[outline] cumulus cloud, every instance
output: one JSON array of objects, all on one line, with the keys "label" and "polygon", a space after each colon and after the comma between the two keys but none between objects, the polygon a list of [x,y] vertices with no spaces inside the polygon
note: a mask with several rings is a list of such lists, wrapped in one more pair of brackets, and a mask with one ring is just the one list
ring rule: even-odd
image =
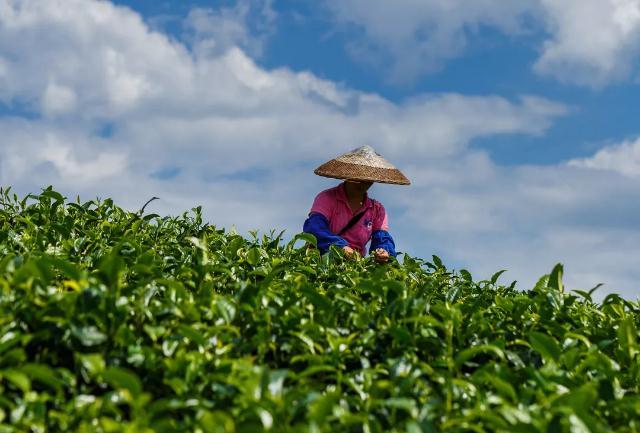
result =
[{"label": "cumulus cloud", "polygon": [[549,272],[556,263],[563,262],[567,273],[567,285],[572,288],[590,288],[599,283],[605,283],[598,296],[615,291],[635,300],[640,293],[637,282],[640,278],[640,270],[632,263],[638,252],[637,242],[640,238],[636,223],[640,216],[640,194],[636,180],[621,177],[615,173],[565,165],[498,167],[483,153],[467,152],[463,156],[437,164],[431,164],[409,173],[415,185],[411,194],[385,197],[385,201],[393,204],[393,209],[403,209],[399,244],[411,251],[431,251],[458,267],[466,267],[485,279],[499,269],[507,269],[504,279],[519,280],[519,287],[531,287],[542,274]]},{"label": "cumulus cloud", "polygon": [[74,91],[68,87],[56,85],[55,83],[49,83],[45,90],[42,100],[42,112],[46,115],[54,115],[71,111],[75,108],[76,100],[76,95]]},{"label": "cumulus cloud", "polygon": [[602,86],[612,80],[624,79],[629,77],[640,47],[640,0],[573,0],[561,2],[553,0],[542,0],[551,37],[544,43],[542,53],[535,65],[535,70],[540,73],[551,75],[564,81],[594,86]]},{"label": "cumulus cloud", "polygon": [[69,125],[7,117],[0,117],[0,128],[3,132],[1,142],[0,158],[2,162],[0,174],[0,182],[5,185],[28,186],[32,192],[54,181],[68,181],[70,185],[96,185],[104,181],[110,181],[128,171],[128,150],[124,146],[91,134],[89,131]]},{"label": "cumulus cloud", "polygon": [[[194,164],[203,170],[209,156],[225,160],[217,169],[223,175],[262,165],[267,166],[312,158],[343,149],[344,143],[370,143],[379,145],[390,154],[400,157],[409,153],[438,158],[456,153],[473,137],[498,133],[540,133],[549,125],[550,119],[565,112],[562,105],[539,98],[524,96],[519,102],[497,97],[469,97],[453,94],[429,95],[415,98],[402,104],[396,104],[378,96],[344,88],[307,72],[294,72],[287,69],[268,71],[261,68],[241,49],[233,46],[218,54],[191,52],[184,46],[147,27],[136,13],[105,2],[65,0],[64,4],[75,1],[74,7],[62,7],[61,0],[18,2],[3,0],[0,30],[0,53],[6,66],[1,92],[7,105],[18,103],[47,114],[53,122],[67,123],[72,117],[83,121],[86,130],[92,131],[102,123],[112,123],[113,139],[130,145],[130,159],[155,160],[163,166],[170,164]],[[46,32],[51,43],[44,49],[40,41]],[[323,131],[311,137],[306,131]]]},{"label": "cumulus cloud", "polygon": [[349,47],[351,54],[358,59],[384,68],[389,67],[388,74],[389,79],[394,82],[403,82],[412,81],[422,74],[439,70],[446,61],[459,56],[467,46],[470,36],[482,25],[493,26],[505,32],[520,33],[525,26],[526,15],[536,3],[532,0],[479,0],[471,2],[462,0],[399,0],[391,2],[380,0],[329,0],[328,5],[339,25],[355,30],[360,35]]},{"label": "cumulus cloud", "polygon": [[612,81],[626,79],[633,75],[640,44],[640,0],[573,0],[567,1],[545,0],[483,0],[471,2],[460,0],[401,0],[390,2],[379,0],[331,0],[328,4],[338,26],[357,32],[357,36],[349,49],[356,59],[378,65],[392,81],[400,83],[410,82],[420,76],[439,70],[446,61],[459,57],[474,38],[481,35],[479,28],[489,27],[511,37],[541,35],[544,41],[540,48],[541,54],[533,66],[536,72],[579,85],[602,86]]},{"label": "cumulus cloud", "polygon": [[239,0],[233,6],[216,9],[206,8],[195,8],[190,11],[185,21],[185,28],[194,49],[200,53],[219,54],[232,47],[240,47],[255,57],[262,55],[266,41],[274,32],[277,15],[272,6],[272,0]]},{"label": "cumulus cloud", "polygon": [[27,105],[34,111],[60,116],[75,116],[85,120],[90,120],[128,115],[135,109],[144,109],[142,102],[152,103],[166,97],[168,89],[178,83],[191,83],[194,72],[190,53],[183,46],[173,42],[163,34],[150,31],[139,16],[127,9],[114,7],[110,2],[42,0],[23,1],[3,0],[0,4],[0,62],[3,66],[0,78],[0,101],[9,106],[16,103]]},{"label": "cumulus cloud", "polygon": [[574,159],[568,162],[569,166],[590,168],[593,169],[614,171],[629,177],[640,177],[640,137],[634,140],[628,140],[621,143],[607,146],[601,149],[594,155],[590,157]]},{"label": "cumulus cloud", "polygon": [[283,228],[297,233],[316,192],[336,182],[311,175],[311,169],[329,157],[367,142],[405,170],[413,182],[410,190],[377,185],[373,192],[390,210],[393,231],[402,250],[422,256],[442,252],[455,263],[485,275],[505,266],[526,285],[558,261],[568,262],[569,279],[582,288],[602,281],[615,283],[611,288],[633,295],[638,275],[626,257],[634,257],[635,227],[623,218],[612,223],[606,209],[617,209],[631,220],[637,215],[635,184],[614,174],[585,167],[498,167],[485,153],[468,148],[474,138],[499,134],[542,134],[567,108],[556,102],[525,95],[514,101],[499,97],[452,94],[421,95],[399,103],[322,79],[309,72],[260,68],[236,40],[220,51],[193,49],[149,28],[137,13],[101,0],[0,0],[0,101],[11,112],[0,117],[0,183],[29,193],[51,183],[68,195],[112,197],[131,209],[137,209],[151,196],[162,197],[151,205],[159,213],[175,213],[202,204],[209,221],[220,226],[237,226],[239,230]]}]

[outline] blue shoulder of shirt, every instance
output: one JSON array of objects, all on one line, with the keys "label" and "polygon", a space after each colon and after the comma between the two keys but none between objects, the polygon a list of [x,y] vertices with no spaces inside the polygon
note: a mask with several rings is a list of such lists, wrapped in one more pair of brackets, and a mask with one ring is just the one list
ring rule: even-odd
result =
[{"label": "blue shoulder of shirt", "polygon": [[303,228],[303,232],[313,234],[317,240],[317,245],[321,253],[322,254],[326,253],[331,245],[335,245],[339,247],[348,246],[348,242],[343,238],[331,232],[327,218],[323,215],[318,213],[312,213],[307,219],[304,224]]}]

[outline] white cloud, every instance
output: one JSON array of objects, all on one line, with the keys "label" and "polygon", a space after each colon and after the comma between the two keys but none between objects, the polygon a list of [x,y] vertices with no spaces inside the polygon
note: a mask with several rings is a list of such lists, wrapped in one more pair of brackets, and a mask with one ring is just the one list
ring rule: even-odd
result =
[{"label": "white cloud", "polygon": [[75,92],[71,89],[67,87],[57,85],[54,83],[49,83],[44,93],[42,100],[42,112],[47,115],[54,115],[71,111],[75,108],[77,98]]},{"label": "white cloud", "polygon": [[544,44],[542,53],[535,65],[536,71],[556,77],[564,81],[595,86],[602,86],[610,81],[628,78],[640,47],[640,0],[572,0],[561,2],[554,0],[541,0],[546,11],[548,27],[552,35]]},{"label": "white cloud", "polygon": [[76,95],[74,104],[64,103],[65,115],[75,114],[84,119],[115,116],[119,113],[129,113],[144,100],[153,104],[153,98],[165,98],[167,93],[178,82],[190,83],[193,71],[190,54],[184,47],[169,40],[166,36],[149,30],[138,15],[124,8],[117,8],[108,2],[69,0],[32,0],[28,1],[4,0],[0,3],[0,60],[4,71],[0,80],[0,101],[9,104],[16,100],[32,105],[34,110],[51,103],[51,95],[45,90],[53,84],[70,96],[72,91]]},{"label": "white cloud", "polygon": [[574,159],[568,162],[568,165],[576,167],[583,167],[593,169],[614,171],[626,176],[632,177],[636,177],[640,176],[640,137],[634,140],[630,140],[617,144],[604,147],[591,157]]},{"label": "white cloud", "polygon": [[605,283],[598,296],[614,291],[633,299],[640,297],[640,272],[634,262],[639,251],[640,231],[636,228],[640,215],[640,194],[636,179],[627,179],[613,173],[563,165],[541,167],[531,166],[497,167],[483,153],[465,152],[465,156],[438,163],[426,163],[419,171],[411,170],[408,175],[414,182],[411,193],[397,196],[386,190],[382,200],[394,209],[405,210],[399,215],[392,215],[391,228],[396,231],[399,247],[409,251],[428,251],[441,256],[450,266],[465,267],[478,277],[487,278],[500,269],[508,269],[504,279],[517,279],[521,288],[531,287],[542,274],[549,272],[556,263],[563,262],[565,267],[568,288],[590,288],[599,283]]},{"label": "white cloud", "polygon": [[359,60],[375,64],[384,71],[392,81],[403,83],[440,69],[446,61],[459,57],[479,33],[480,27],[490,27],[510,36],[519,36],[545,33],[540,56],[533,66],[536,72],[579,85],[602,86],[612,81],[626,79],[633,73],[640,46],[640,0],[483,0],[470,2],[461,0],[401,0],[390,2],[379,0],[330,0],[329,6],[339,26],[359,32],[349,51]]},{"label": "white cloud", "polygon": [[262,55],[266,40],[274,33],[277,14],[273,9],[271,0],[238,0],[234,6],[216,9],[204,8],[195,8],[191,10],[185,22],[185,26],[196,51],[201,55],[206,54],[221,54],[230,48],[240,47],[255,57]]},{"label": "white cloud", "polygon": [[52,163],[61,176],[67,178],[71,178],[78,182],[92,181],[112,177],[119,174],[125,166],[126,157],[120,154],[98,153],[94,159],[89,161],[81,161],[77,160],[70,147],[62,145],[48,144],[42,150],[41,157],[42,161]]},{"label": "white cloud", "polygon": [[472,2],[461,0],[398,0],[391,2],[383,0],[330,0],[328,4],[337,22],[343,26],[352,26],[362,35],[350,45],[350,52],[357,58],[383,68],[390,68],[388,75],[390,80],[396,82],[410,81],[422,74],[439,70],[446,61],[457,57],[465,50],[470,38],[480,25],[494,26],[503,31],[520,33],[525,25],[523,19],[535,4],[534,0],[477,0]]},{"label": "white cloud", "polygon": [[[195,52],[160,33],[150,30],[135,12],[103,1],[81,0],[0,1],[0,97],[4,103],[32,110],[30,118],[0,117],[0,182],[24,193],[52,183],[71,197],[112,197],[130,209],[138,209],[150,196],[161,196],[148,210],[171,214],[202,204],[211,223],[228,227],[299,230],[314,194],[335,181],[312,176],[311,169],[332,155],[368,142],[408,173],[414,184],[406,189],[377,185],[372,193],[383,201],[391,213],[392,227],[400,248],[423,256],[443,251],[448,258],[484,275],[507,266],[512,277],[530,282],[558,260],[567,261],[570,280],[583,288],[605,280],[631,296],[639,276],[627,257],[635,257],[636,186],[631,180],[581,167],[497,167],[484,153],[468,149],[473,138],[498,134],[543,134],[553,120],[567,111],[561,104],[528,95],[512,101],[499,97],[450,94],[421,95],[399,104],[319,78],[308,72],[262,69],[240,48],[231,46],[220,52]],[[612,219],[607,210],[611,208],[624,217]]]},{"label": "white cloud", "polygon": [[98,185],[102,182],[111,180],[126,173],[128,166],[127,149],[117,143],[94,136],[88,131],[76,128],[68,124],[54,124],[43,121],[31,121],[0,117],[0,128],[3,132],[0,156],[2,163],[0,174],[0,182],[5,185],[26,184],[33,190],[57,180],[79,185]]},{"label": "white cloud", "polygon": [[[261,167],[269,171],[278,166],[299,165],[299,161],[315,161],[329,154],[365,142],[380,146],[385,152],[400,161],[421,157],[445,157],[459,152],[470,138],[498,133],[540,133],[549,125],[550,119],[563,113],[562,105],[532,97],[525,97],[516,102],[497,97],[469,97],[453,94],[423,96],[399,105],[375,95],[347,89],[307,72],[296,73],[286,69],[267,71],[259,67],[238,47],[230,47],[218,53],[192,51],[162,34],[149,29],[138,15],[128,9],[105,2],[78,0],[32,0],[28,2],[1,0],[0,5],[0,55],[5,66],[0,91],[5,103],[25,105],[37,113],[41,111],[49,116],[46,123],[34,119],[26,129],[49,128],[58,143],[74,143],[59,151],[56,167],[80,166],[79,161],[99,161],[106,145],[114,146],[116,155],[126,154],[128,167],[143,176],[173,165],[181,170],[182,176],[214,178]],[[110,125],[112,137],[100,138],[96,133],[104,122]],[[4,149],[17,149],[24,137],[12,141],[7,133]],[[91,154],[78,157],[74,155],[80,148]],[[76,134],[73,139],[67,137],[69,128]]]}]

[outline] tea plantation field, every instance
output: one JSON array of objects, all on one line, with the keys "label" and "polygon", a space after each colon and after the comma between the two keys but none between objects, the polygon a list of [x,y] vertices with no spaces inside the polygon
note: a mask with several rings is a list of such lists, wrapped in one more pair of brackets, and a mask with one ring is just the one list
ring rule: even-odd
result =
[{"label": "tea plantation field", "polygon": [[125,211],[109,200],[68,201],[51,189],[22,199],[3,189],[0,196],[0,432],[310,432],[573,432],[640,432],[640,348],[638,337],[640,304],[611,294],[596,304],[587,292],[564,289],[560,265],[527,292],[500,283],[500,273],[489,280],[476,281],[467,271],[451,272],[435,257],[428,261],[403,255],[389,265],[377,265],[369,258],[346,262],[337,250],[321,258],[315,249],[305,249],[305,234],[285,243],[277,234],[244,237],[204,223],[198,207],[176,218]]}]

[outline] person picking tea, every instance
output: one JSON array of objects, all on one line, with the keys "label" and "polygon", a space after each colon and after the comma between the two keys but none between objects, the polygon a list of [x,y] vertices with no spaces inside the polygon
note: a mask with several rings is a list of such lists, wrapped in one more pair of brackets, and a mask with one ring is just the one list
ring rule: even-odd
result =
[{"label": "person picking tea", "polygon": [[379,263],[387,262],[391,256],[396,256],[395,243],[389,231],[387,214],[382,203],[369,197],[368,192],[373,183],[386,183],[404,185],[409,185],[410,181],[397,169],[369,146],[363,146],[324,163],[313,172],[321,176],[344,180],[339,185],[321,192],[316,196],[302,230],[315,236],[321,254],[326,253],[332,244],[342,248],[348,257],[356,254],[365,255],[366,244],[370,242],[369,251]]}]

